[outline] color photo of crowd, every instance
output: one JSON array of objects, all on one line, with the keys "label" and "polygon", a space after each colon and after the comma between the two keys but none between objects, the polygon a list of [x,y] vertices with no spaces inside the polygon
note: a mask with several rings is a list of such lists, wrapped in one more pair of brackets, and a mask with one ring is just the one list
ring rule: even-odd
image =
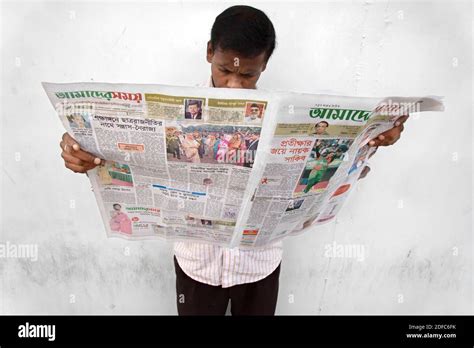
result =
[{"label": "color photo of crowd", "polygon": [[302,194],[300,193],[316,192],[324,190],[327,186],[330,179],[334,174],[341,163],[344,159],[344,155],[348,150],[353,141],[349,139],[318,139],[313,147],[311,154],[307,161],[297,186],[294,192]]},{"label": "color photo of crowd", "polygon": [[255,157],[260,135],[260,127],[229,126],[213,125],[191,125],[189,126],[182,126],[166,127],[167,160],[171,161],[193,163],[230,164],[248,167],[252,167]]}]

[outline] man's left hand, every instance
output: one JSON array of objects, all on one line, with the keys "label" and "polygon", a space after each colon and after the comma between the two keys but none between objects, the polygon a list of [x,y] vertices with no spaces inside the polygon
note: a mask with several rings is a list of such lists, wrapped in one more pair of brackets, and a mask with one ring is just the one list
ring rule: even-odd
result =
[{"label": "man's left hand", "polygon": [[382,146],[388,146],[392,145],[400,139],[401,133],[404,129],[404,122],[408,119],[408,115],[405,115],[398,118],[396,122],[394,123],[394,127],[382,133],[376,138],[372,139],[369,143],[369,146],[373,147]]}]

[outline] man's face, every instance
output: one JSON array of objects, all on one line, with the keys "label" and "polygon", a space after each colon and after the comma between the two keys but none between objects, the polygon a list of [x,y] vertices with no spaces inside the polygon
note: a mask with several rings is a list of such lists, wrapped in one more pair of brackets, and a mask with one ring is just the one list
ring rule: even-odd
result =
[{"label": "man's face", "polygon": [[264,53],[252,58],[243,57],[236,52],[228,50],[224,51],[218,48],[214,50],[212,48],[210,42],[208,42],[207,55],[207,60],[211,65],[211,71],[215,87],[222,88],[233,88],[256,89],[256,85],[261,73],[266,69],[266,54]]},{"label": "man's face", "polygon": [[251,113],[250,116],[252,119],[256,119],[258,117],[259,113],[259,108],[257,107],[251,107],[250,109]]},{"label": "man's face", "polygon": [[193,115],[198,113],[198,105],[194,104],[190,105],[188,107],[189,112]]},{"label": "man's face", "polygon": [[83,117],[80,115],[73,115],[73,118],[74,122],[79,126],[77,127],[83,128],[85,127],[85,123]]},{"label": "man's face", "polygon": [[315,128],[316,134],[323,134],[325,131],[327,127],[326,123],[320,122],[322,123],[317,124]]}]

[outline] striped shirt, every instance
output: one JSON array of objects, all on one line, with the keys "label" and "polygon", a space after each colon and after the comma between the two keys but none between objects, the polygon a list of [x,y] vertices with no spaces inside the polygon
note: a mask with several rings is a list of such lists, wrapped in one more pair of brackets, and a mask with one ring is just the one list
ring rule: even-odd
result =
[{"label": "striped shirt", "polygon": [[209,244],[190,242],[176,242],[174,245],[174,251],[178,264],[187,275],[193,279],[202,283],[216,286],[220,285],[224,288],[240,284],[256,282],[266,277],[274,271],[280,263],[282,258],[282,243],[281,241],[266,247],[253,250],[245,250],[237,248],[227,248]]},{"label": "striped shirt", "polygon": [[[187,275],[193,279],[202,283],[225,288],[240,284],[250,283],[255,282],[264,278],[271,274],[278,266],[282,259],[283,248],[281,241],[265,247],[252,250],[247,249],[231,248],[222,247],[210,244],[191,242],[178,242],[174,243],[174,251],[178,264]],[[208,81],[204,86],[213,87],[212,80],[210,77]]]}]

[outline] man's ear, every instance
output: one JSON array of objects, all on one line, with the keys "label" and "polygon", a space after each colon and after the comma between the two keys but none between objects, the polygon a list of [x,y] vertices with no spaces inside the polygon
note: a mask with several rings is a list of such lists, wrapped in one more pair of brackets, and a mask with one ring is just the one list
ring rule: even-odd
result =
[{"label": "man's ear", "polygon": [[267,63],[266,61],[263,65],[261,72],[264,72],[266,68],[267,64]]},{"label": "man's ear", "polygon": [[206,58],[209,64],[210,63],[212,62],[213,54],[214,56],[214,51],[212,47],[211,41],[208,41],[207,46]]}]

